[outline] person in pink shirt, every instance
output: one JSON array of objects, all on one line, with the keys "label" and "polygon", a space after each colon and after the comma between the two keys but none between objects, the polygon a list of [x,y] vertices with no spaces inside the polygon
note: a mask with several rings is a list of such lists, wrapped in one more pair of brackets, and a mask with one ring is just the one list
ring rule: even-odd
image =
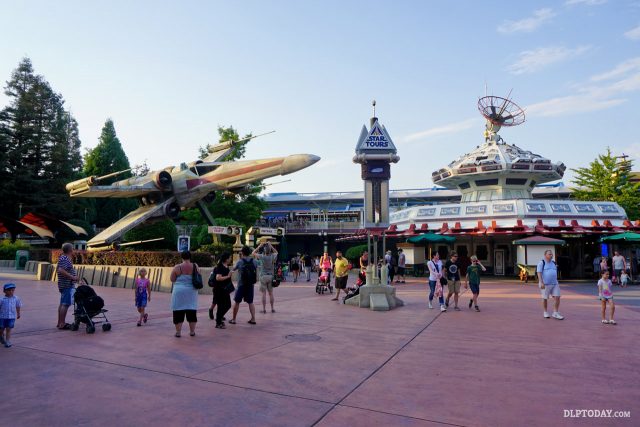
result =
[{"label": "person in pink shirt", "polygon": [[151,288],[149,279],[146,279],[147,271],[144,267],[139,270],[139,276],[140,277],[136,278],[134,289],[135,293],[135,304],[140,315],[137,325],[138,327],[142,326],[142,323],[147,323],[148,315],[145,311],[147,304],[150,300],[151,296]]}]

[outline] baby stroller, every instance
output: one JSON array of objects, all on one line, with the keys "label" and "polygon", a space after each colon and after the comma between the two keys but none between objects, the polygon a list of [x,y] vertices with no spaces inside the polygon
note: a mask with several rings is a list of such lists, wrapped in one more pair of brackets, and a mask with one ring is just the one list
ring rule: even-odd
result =
[{"label": "baby stroller", "polygon": [[108,310],[104,309],[104,302],[102,298],[97,295],[93,288],[89,286],[87,281],[83,278],[83,285],[78,286],[74,295],[74,322],[70,328],[74,331],[78,331],[81,322],[86,324],[86,332],[90,334],[95,333],[95,325],[102,323],[102,330],[106,332],[111,330],[111,326],[105,314]]},{"label": "baby stroller", "polygon": [[358,275],[358,278],[354,287],[349,287],[345,296],[342,301],[344,305],[345,304],[347,300],[359,294],[359,288],[365,284],[366,284],[366,276],[364,272],[360,271]]},{"label": "baby stroller", "polygon": [[323,294],[327,291],[332,294],[333,290],[331,283],[331,276],[329,270],[324,270],[318,276],[316,287],[316,292],[319,294]]}]

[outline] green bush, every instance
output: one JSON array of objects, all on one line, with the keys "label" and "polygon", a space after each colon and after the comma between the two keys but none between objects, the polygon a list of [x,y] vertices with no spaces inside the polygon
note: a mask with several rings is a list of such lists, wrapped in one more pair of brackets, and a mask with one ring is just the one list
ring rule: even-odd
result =
[{"label": "green bush", "polygon": [[217,259],[223,252],[233,253],[233,245],[229,243],[221,243],[217,244],[212,244],[202,245],[196,253],[206,253],[212,255]]},{"label": "green bush", "polygon": [[[119,252],[113,251],[94,252],[80,251],[74,251],[73,264],[96,265],[117,265],[140,266],[157,266],[170,267],[180,263],[182,260],[179,252],[173,252],[165,251],[161,252],[141,251],[123,251]],[[203,267],[209,267],[213,266],[213,260],[211,254],[207,252],[192,252],[192,261]],[[51,250],[51,262],[56,264],[63,251],[60,250]]]},{"label": "green bush", "polygon": [[358,265],[357,263],[359,259],[363,252],[367,250],[368,248],[367,244],[362,244],[364,245],[360,245],[352,247],[347,249],[344,254],[346,258],[356,265]]},{"label": "green bush", "polygon": [[140,244],[145,249],[152,250],[159,250],[163,249],[170,250],[175,250],[177,247],[177,242],[178,236],[175,224],[172,220],[168,219],[142,225],[131,230],[125,234],[124,239],[126,242],[130,242],[154,239],[163,237],[165,240]]},{"label": "green bush", "polygon": [[0,259],[5,260],[11,260],[15,259],[15,254],[17,250],[30,250],[30,245],[23,241],[19,240],[12,242],[7,239],[0,241]]}]

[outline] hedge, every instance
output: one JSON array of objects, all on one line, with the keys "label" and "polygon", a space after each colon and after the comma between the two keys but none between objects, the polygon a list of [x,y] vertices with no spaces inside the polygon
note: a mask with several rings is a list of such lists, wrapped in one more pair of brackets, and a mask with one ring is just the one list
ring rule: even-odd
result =
[{"label": "hedge", "polygon": [[355,246],[347,249],[345,252],[345,257],[357,265],[357,263],[362,253],[368,249],[368,245],[367,244],[363,244],[361,245]]},{"label": "hedge", "polygon": [[[118,252],[110,251],[98,252],[74,251],[73,264],[96,265],[118,265],[141,266],[157,266],[170,267],[180,263],[182,260],[179,252],[164,251],[160,252],[142,251],[124,251]],[[203,267],[209,267],[213,266],[213,259],[211,254],[207,252],[191,252],[192,261]],[[57,263],[58,259],[63,252],[60,250],[51,250],[52,263]]]},{"label": "hedge", "polygon": [[29,250],[30,246],[25,242],[17,239],[14,243],[9,240],[2,240],[0,243],[0,259],[5,260],[10,260],[15,259],[16,251],[19,250]]}]

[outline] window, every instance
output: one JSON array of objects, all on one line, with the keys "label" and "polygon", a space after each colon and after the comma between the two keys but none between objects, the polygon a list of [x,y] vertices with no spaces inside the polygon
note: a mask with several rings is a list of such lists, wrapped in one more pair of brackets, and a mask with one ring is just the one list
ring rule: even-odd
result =
[{"label": "window", "polygon": [[464,182],[458,185],[459,189],[461,189],[461,190],[470,188],[470,184],[468,182]]},{"label": "window", "polygon": [[476,248],[476,255],[480,261],[486,261],[488,258],[488,247],[485,245],[477,245]]},{"label": "window", "polygon": [[527,179],[525,178],[507,178],[506,181],[506,185],[525,185],[527,181]]},{"label": "window", "polygon": [[479,205],[477,206],[468,206],[467,205],[465,214],[482,214],[486,213],[486,205]]},{"label": "window", "polygon": [[422,208],[418,210],[418,212],[417,216],[421,217],[426,216],[434,216],[435,214],[436,208]]},{"label": "window", "polygon": [[537,203],[529,202],[531,203],[526,203],[528,213],[529,212],[546,212],[546,208],[544,204],[542,203]]},{"label": "window", "polygon": [[483,186],[498,185],[498,179],[497,178],[493,179],[476,180],[474,185],[479,186]]},{"label": "window", "polygon": [[504,213],[513,212],[515,207],[511,204],[495,204],[497,205],[493,205],[493,212],[496,213]]},{"label": "window", "polygon": [[574,205],[577,212],[582,213],[594,213],[595,211],[595,207],[589,204],[576,204]]}]

